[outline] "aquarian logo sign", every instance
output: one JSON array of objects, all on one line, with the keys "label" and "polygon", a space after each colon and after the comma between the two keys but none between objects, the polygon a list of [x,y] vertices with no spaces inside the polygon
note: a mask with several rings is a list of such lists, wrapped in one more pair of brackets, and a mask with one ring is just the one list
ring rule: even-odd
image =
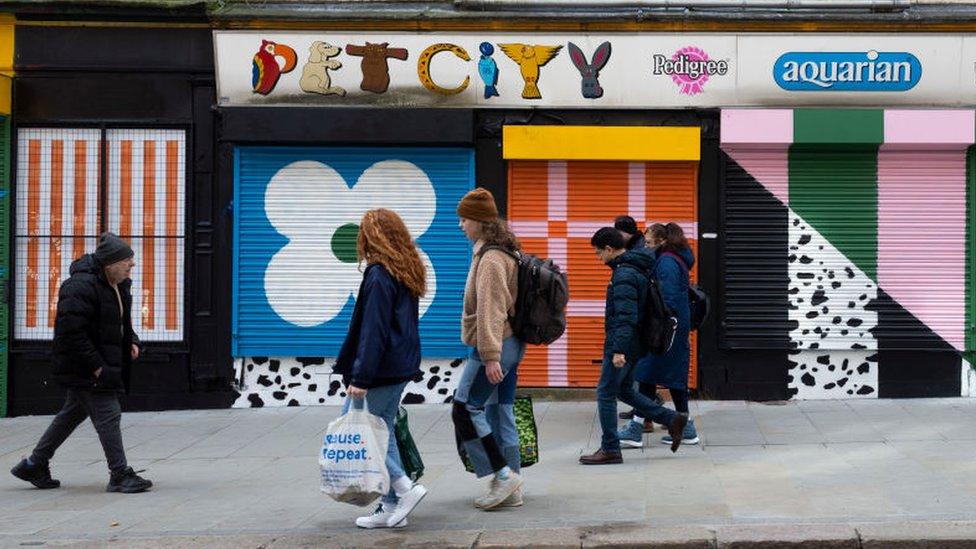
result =
[{"label": "aquarian logo sign", "polygon": [[872,92],[898,92],[910,90],[918,84],[922,75],[922,66],[917,57],[908,52],[878,52],[873,50],[865,52],[789,52],[779,57],[773,66],[774,78],[778,86],[787,91],[849,91]]},{"label": "aquarian logo sign", "polygon": [[704,92],[704,86],[712,76],[718,75],[723,76],[729,72],[729,62],[725,60],[716,60],[710,59],[707,53],[701,49],[693,46],[688,46],[680,49],[670,56],[659,54],[653,55],[653,75],[669,75],[679,88],[679,93],[687,95],[696,95]]}]

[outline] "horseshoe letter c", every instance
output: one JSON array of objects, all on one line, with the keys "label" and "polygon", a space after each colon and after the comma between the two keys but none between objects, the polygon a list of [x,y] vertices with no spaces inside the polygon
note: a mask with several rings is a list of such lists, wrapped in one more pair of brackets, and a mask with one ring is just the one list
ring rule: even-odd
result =
[{"label": "horseshoe letter c", "polygon": [[453,44],[445,43],[437,43],[426,48],[419,56],[417,68],[420,81],[428,90],[443,95],[454,95],[460,93],[466,89],[470,81],[470,76],[466,76],[464,80],[458,87],[451,89],[441,87],[434,83],[430,75],[430,62],[434,55],[443,51],[450,51],[459,58],[465,61],[470,61],[470,57],[464,48]]}]

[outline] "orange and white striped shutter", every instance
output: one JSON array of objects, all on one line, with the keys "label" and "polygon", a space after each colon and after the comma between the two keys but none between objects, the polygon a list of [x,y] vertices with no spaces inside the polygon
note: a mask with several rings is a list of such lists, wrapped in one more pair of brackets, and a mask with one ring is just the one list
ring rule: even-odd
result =
[{"label": "orange and white striped shutter", "polygon": [[15,278],[16,296],[15,337],[19,339],[49,340],[53,335],[58,288],[68,276],[71,261],[94,250],[103,227],[103,203],[107,210],[107,229],[127,239],[135,251],[137,264],[132,275],[133,327],[143,340],[182,340],[184,296],[185,134],[182,130],[106,130],[106,183],[101,185],[102,132],[97,129],[24,128],[18,134],[16,249],[17,257]]},{"label": "orange and white striped shutter", "polygon": [[132,273],[133,326],[144,340],[179,340],[183,339],[185,202],[185,131],[179,130],[124,129],[106,131],[108,164],[107,199],[106,204],[108,229],[130,242],[136,255],[137,264]]},{"label": "orange and white striped shutter", "polygon": [[32,128],[19,130],[16,194],[16,209],[15,339],[51,339],[53,332],[59,285],[67,277],[71,261],[94,249],[99,229],[99,186],[101,135],[98,129],[67,129]]},{"label": "orange and white striped shutter", "polygon": [[[509,159],[509,220],[527,252],[552,259],[567,271],[570,289],[566,334],[550,346],[529,346],[519,372],[520,386],[593,387],[598,382],[603,355],[605,290],[611,273],[595,256],[588,240],[598,228],[612,224],[615,217],[626,213],[635,218],[641,228],[656,222],[676,222],[681,224],[697,253],[697,184],[699,151],[698,128],[639,128],[506,126],[504,137],[505,157]],[[696,349],[693,341],[690,379],[694,387]]]}]

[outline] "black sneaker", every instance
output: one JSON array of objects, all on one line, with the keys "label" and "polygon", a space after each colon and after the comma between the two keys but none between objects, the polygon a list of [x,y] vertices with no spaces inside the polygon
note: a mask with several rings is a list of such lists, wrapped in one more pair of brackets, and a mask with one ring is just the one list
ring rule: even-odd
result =
[{"label": "black sneaker", "polygon": [[113,473],[110,478],[110,481],[106,488],[106,492],[135,493],[145,492],[153,486],[152,482],[139,476],[131,467],[127,467],[124,471],[118,474]]},{"label": "black sneaker", "polygon": [[633,419],[635,415],[635,409],[630,409],[632,410],[621,412],[617,415],[620,419],[627,420]]},{"label": "black sneaker", "polygon": [[31,463],[26,459],[22,459],[16,466],[11,469],[11,473],[16,477],[32,484],[39,489],[52,489],[60,487],[60,481],[51,477],[49,464],[36,462]]}]

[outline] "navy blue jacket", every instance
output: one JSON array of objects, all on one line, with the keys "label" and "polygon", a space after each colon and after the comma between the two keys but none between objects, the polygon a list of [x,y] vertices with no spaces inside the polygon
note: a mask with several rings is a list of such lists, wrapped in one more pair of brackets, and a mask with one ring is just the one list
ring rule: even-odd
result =
[{"label": "navy blue jacket", "polygon": [[626,246],[628,250],[638,249],[642,249],[646,247],[646,240],[645,236],[641,232],[631,236],[628,240]]},{"label": "navy blue jacket", "polygon": [[420,371],[419,303],[417,298],[411,295],[406,286],[394,279],[381,264],[370,264],[366,269],[360,287],[348,333],[332,371],[342,375],[345,382],[366,389],[400,383],[414,378]]},{"label": "navy blue jacket", "polygon": [[624,354],[629,361],[636,361],[647,353],[640,341],[638,327],[642,320],[648,285],[645,274],[654,271],[654,255],[648,248],[636,248],[623,253],[608,264],[613,271],[606,295],[605,318],[605,337],[604,350],[606,355]]},{"label": "navy blue jacket", "polygon": [[690,269],[695,264],[695,259],[690,249],[686,248],[676,254],[684,260],[684,266],[680,265],[675,257],[661,253],[659,248],[654,250],[657,258],[654,272],[659,284],[662,295],[667,304],[675,311],[678,321],[674,342],[670,350],[662,355],[649,355],[638,362],[634,379],[644,383],[655,384],[674,389],[685,389],[687,385],[690,359],[690,312],[688,296],[689,278],[685,266]]}]

